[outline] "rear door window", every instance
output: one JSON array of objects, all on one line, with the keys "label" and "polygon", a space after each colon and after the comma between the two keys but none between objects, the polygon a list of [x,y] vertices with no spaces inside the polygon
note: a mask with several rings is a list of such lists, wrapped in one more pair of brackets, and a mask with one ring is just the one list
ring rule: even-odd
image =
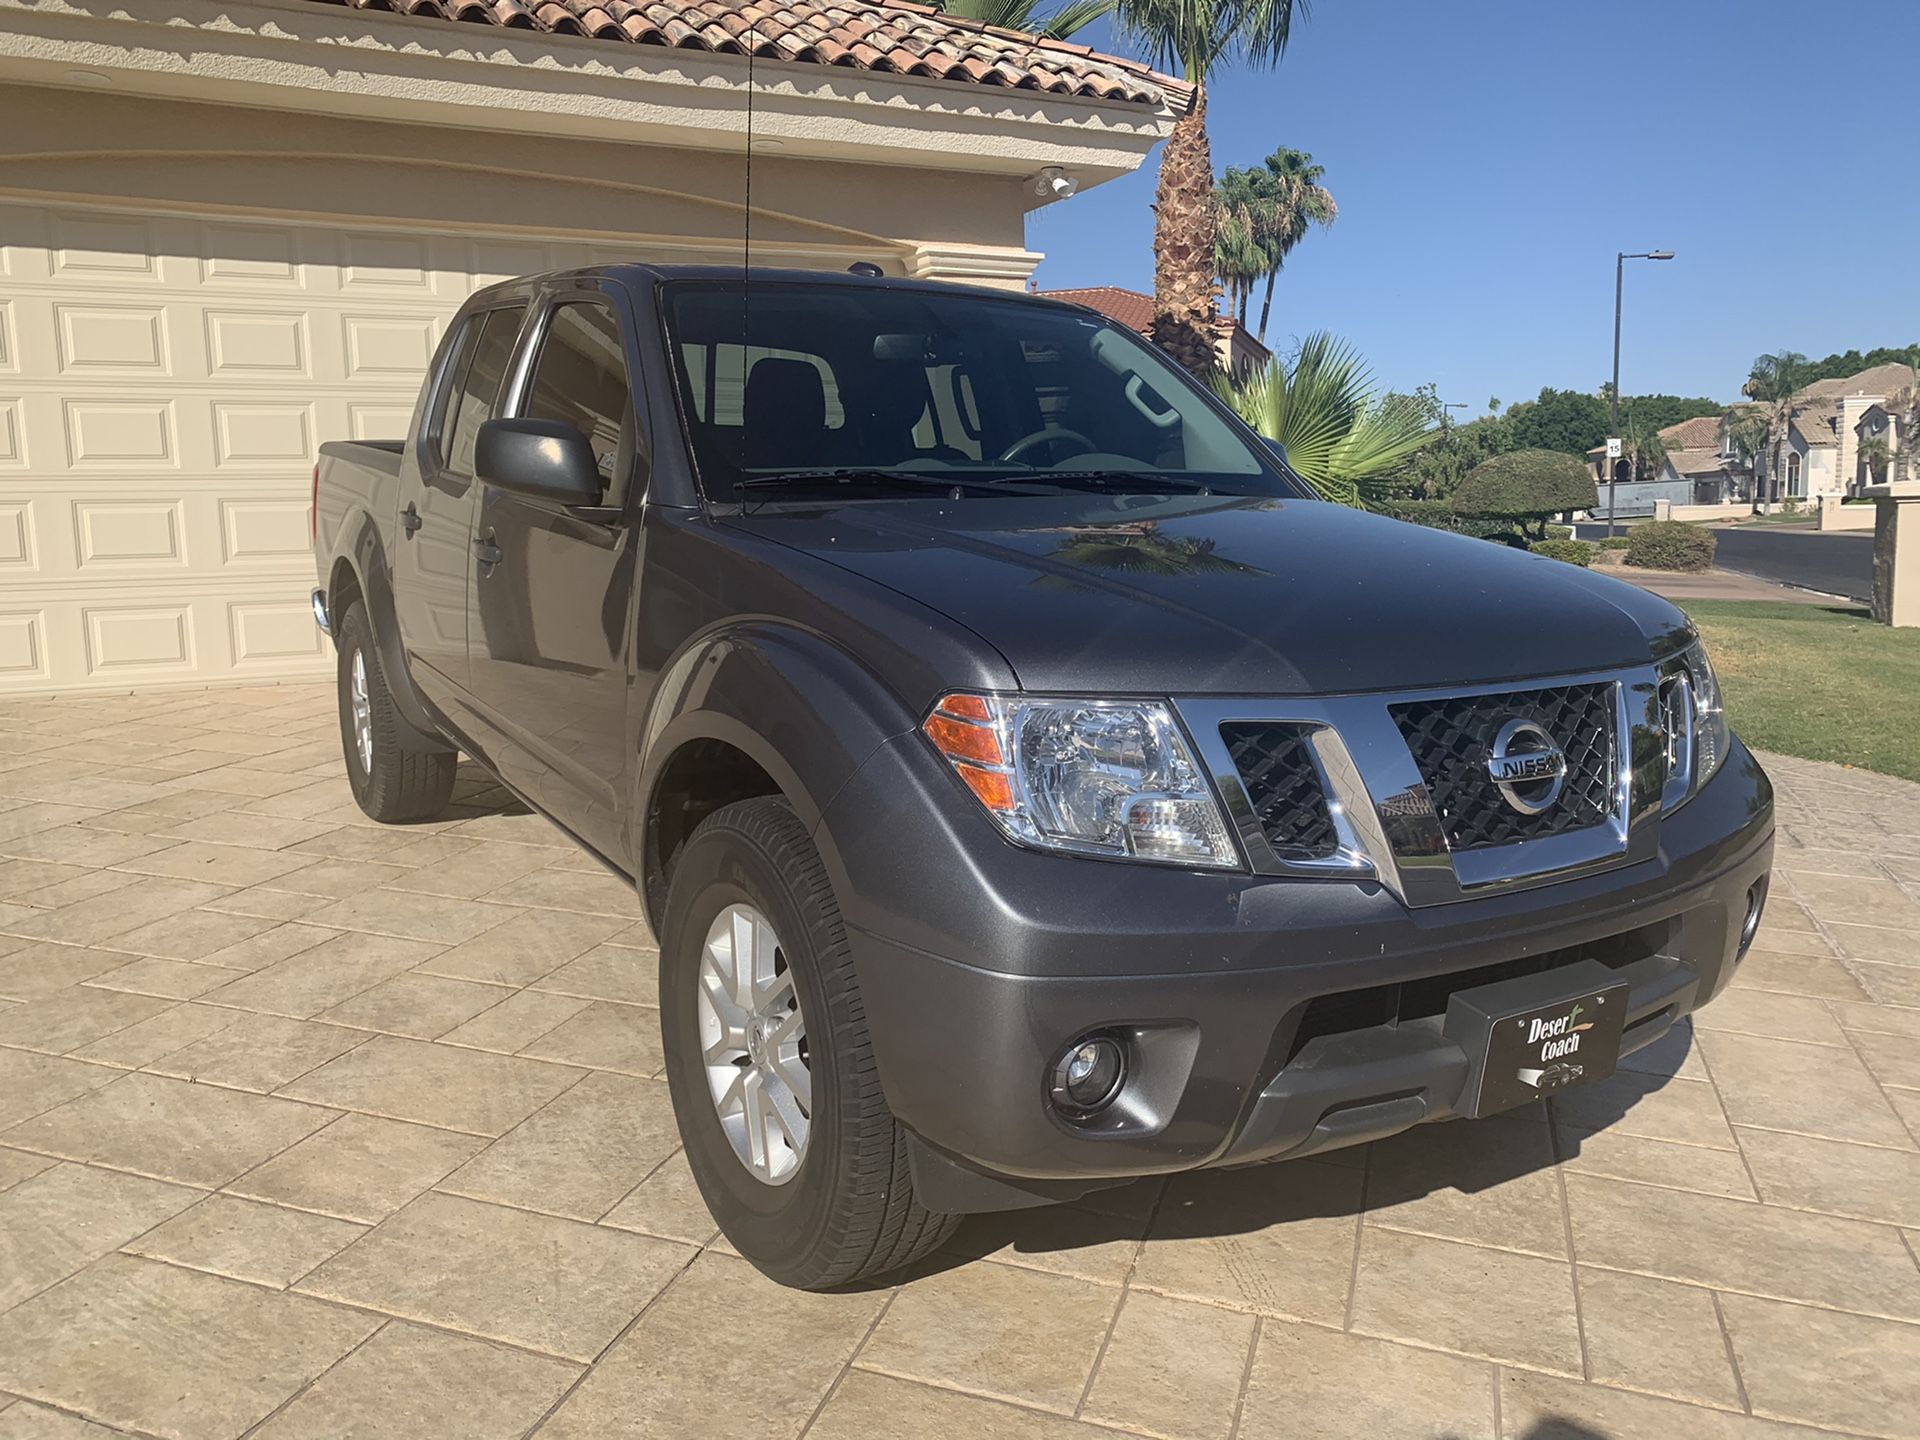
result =
[{"label": "rear door window", "polygon": [[489,311],[481,317],[470,360],[451,397],[440,457],[445,471],[464,478],[473,474],[474,450],[480,425],[495,416],[501,388],[525,312],[524,305]]}]

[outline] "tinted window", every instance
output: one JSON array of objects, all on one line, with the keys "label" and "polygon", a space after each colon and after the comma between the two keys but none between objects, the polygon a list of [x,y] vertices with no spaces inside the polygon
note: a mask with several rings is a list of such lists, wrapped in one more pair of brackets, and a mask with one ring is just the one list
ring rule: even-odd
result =
[{"label": "tinted window", "polygon": [[555,307],[542,342],[524,407],[524,417],[568,422],[580,430],[590,442],[602,479],[610,484],[610,498],[618,499],[619,487],[612,484],[632,397],[617,324],[611,309],[596,303],[571,303]]},{"label": "tinted window", "polygon": [[444,372],[446,379],[436,398],[436,408],[431,422],[425,428],[431,439],[435,465],[444,466],[460,394],[460,385],[470,365],[486,317],[483,313],[468,317],[462,328],[457,346],[449,356]]},{"label": "tinted window", "polygon": [[442,452],[445,469],[460,475],[472,475],[475,443],[480,426],[495,415],[498,398],[524,312],[524,306],[486,312],[473,347],[472,358],[456,389]]},{"label": "tinted window", "polygon": [[1295,493],[1248,437],[1156,350],[1099,317],[1032,302],[918,290],[755,282],[746,305],[736,282],[678,282],[669,290],[669,323],[683,408],[702,482],[712,495],[727,499],[740,479],[831,469],[905,470],[966,480],[975,494],[998,481],[1014,481],[1025,494],[1051,474],[1121,483],[1136,473],[1149,488],[1162,476],[1225,493],[1281,495]]}]

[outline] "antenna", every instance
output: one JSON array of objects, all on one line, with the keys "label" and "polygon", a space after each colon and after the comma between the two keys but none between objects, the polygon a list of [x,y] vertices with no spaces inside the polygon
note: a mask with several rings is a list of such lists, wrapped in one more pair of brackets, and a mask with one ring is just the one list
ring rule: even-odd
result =
[{"label": "antenna", "polygon": [[757,45],[751,8],[743,8],[743,15],[747,16],[746,47],[747,58],[746,137],[746,152],[745,156],[742,279],[741,383],[744,391],[750,365],[748,350],[750,315],[752,196],[754,149],[753,142],[755,87],[755,65]]}]

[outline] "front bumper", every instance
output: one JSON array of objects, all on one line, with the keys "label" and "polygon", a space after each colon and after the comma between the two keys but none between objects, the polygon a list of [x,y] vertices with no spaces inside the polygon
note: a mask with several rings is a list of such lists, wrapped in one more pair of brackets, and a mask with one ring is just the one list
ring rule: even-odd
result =
[{"label": "front bumper", "polygon": [[[932,1203],[981,1210],[1062,1198],[1140,1175],[1293,1157],[1373,1139],[1456,1113],[1469,1059],[1440,1024],[1449,990],[1535,971],[1549,992],[1556,965],[1597,956],[1631,986],[1623,1054],[1651,1043],[1730,980],[1750,904],[1764,896],[1773,843],[1772,790],[1759,766],[1741,745],[1698,796],[1660,820],[1658,852],[1636,863],[1535,888],[1410,909],[1377,881],[1210,874],[1041,854],[1006,844],[911,735],[884,746],[827,809],[819,833],[846,920],[883,1085],[893,1112],[917,1139],[916,1172]],[[1046,1104],[1046,1071],[1065,1045],[1095,1029],[1129,1036],[1142,1086],[1129,1116],[1087,1129],[1064,1122]]]}]

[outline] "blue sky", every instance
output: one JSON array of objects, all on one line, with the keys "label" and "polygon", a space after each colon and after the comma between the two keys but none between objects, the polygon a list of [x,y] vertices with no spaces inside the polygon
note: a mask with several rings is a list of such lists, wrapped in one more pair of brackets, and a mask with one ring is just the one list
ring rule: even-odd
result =
[{"label": "blue sky", "polygon": [[[1277,284],[1270,344],[1327,327],[1356,343],[1385,384],[1405,390],[1431,379],[1449,402],[1528,399],[1543,385],[1594,389],[1610,370],[1614,252],[1675,249],[1674,262],[1628,262],[1622,390],[1734,397],[1755,354],[1789,347],[1811,355],[1920,341],[1920,197],[1908,141],[1920,43],[1920,0],[1854,0],[1842,7],[1770,0],[1476,0],[1446,5],[1407,0],[1316,0],[1277,70],[1227,69],[1210,90],[1214,166],[1254,164],[1282,143],[1314,154],[1342,210],[1338,222],[1298,246]],[[1037,275],[1042,289],[1106,283],[1151,290],[1151,203],[1158,152],[1141,170],[1030,217],[1027,243],[1049,255]],[[1075,38],[1137,54],[1102,25]]]}]

